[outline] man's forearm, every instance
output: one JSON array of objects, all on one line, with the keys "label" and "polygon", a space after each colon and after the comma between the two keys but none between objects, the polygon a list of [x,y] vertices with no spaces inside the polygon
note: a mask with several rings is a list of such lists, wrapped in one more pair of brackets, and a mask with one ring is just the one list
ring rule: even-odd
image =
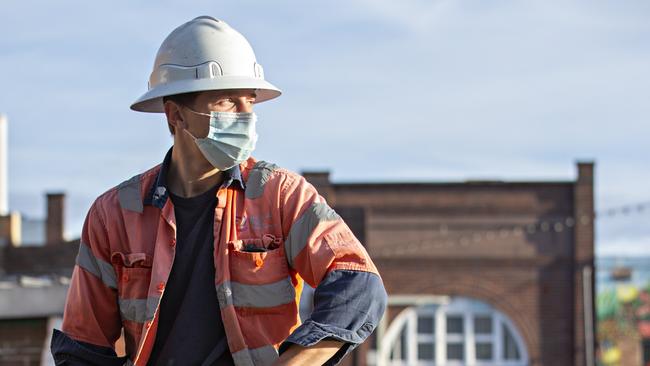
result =
[{"label": "man's forearm", "polygon": [[342,347],[344,343],[332,340],[323,340],[309,347],[303,347],[293,343],[280,357],[273,366],[292,366],[315,365],[322,365],[332,357]]}]

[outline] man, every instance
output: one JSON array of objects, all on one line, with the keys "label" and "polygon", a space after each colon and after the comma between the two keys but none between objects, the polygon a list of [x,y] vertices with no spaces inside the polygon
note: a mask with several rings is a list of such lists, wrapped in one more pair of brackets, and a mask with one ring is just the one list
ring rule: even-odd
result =
[{"label": "man", "polygon": [[[66,303],[62,331],[54,330],[51,350],[58,365],[308,365],[335,364],[373,331],[385,309],[386,294],[376,269],[366,251],[338,215],[303,177],[272,164],[249,157],[256,144],[254,104],[280,96],[280,90],[264,80],[262,68],[245,38],[221,20],[203,16],[181,25],[166,38],[158,52],[147,92],[130,107],[136,111],[165,113],[174,142],[162,164],[134,177],[101,195],[89,209]],[[301,323],[297,310],[304,281],[316,289],[312,316]],[[123,331],[127,356],[118,358],[113,348]]]}]

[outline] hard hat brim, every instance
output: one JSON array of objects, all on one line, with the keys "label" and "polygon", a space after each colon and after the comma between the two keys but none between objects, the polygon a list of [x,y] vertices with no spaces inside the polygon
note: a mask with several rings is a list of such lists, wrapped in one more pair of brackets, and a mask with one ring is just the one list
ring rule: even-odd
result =
[{"label": "hard hat brim", "polygon": [[161,85],[156,86],[144,94],[129,107],[135,111],[157,113],[163,113],[164,109],[162,99],[163,97],[172,95],[202,91],[217,90],[250,89],[256,89],[256,103],[263,102],[277,97],[281,95],[282,91],[270,83],[260,78],[255,78],[239,76],[223,76],[216,78],[182,80],[176,81]]}]

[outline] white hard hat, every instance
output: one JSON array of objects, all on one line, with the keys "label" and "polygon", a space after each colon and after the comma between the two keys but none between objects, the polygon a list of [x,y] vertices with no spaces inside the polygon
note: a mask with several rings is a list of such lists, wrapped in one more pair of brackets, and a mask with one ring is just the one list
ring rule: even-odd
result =
[{"label": "white hard hat", "polygon": [[176,28],[163,42],[158,51],[148,85],[148,91],[130,106],[132,110],[146,112],[164,112],[162,97],[178,94],[209,90],[256,89],[256,102],[267,101],[282,94],[278,88],[264,80],[263,68],[257,61],[252,48],[246,39],[238,32],[224,22],[208,16],[200,16]]}]

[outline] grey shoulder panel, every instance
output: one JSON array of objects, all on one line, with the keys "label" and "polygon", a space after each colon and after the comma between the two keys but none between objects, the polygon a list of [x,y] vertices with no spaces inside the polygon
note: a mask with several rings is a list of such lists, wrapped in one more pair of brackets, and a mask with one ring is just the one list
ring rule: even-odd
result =
[{"label": "grey shoulder panel", "polygon": [[324,203],[313,203],[308,210],[305,211],[302,216],[295,221],[292,225],[288,236],[285,242],[285,253],[289,264],[293,268],[295,258],[307,245],[314,230],[318,225],[324,222],[337,221],[340,217],[328,204]]},{"label": "grey shoulder panel", "polygon": [[81,241],[76,259],[76,263],[77,265],[101,280],[108,287],[115,289],[117,289],[117,276],[115,270],[111,264],[99,258],[95,257],[90,247]]},{"label": "grey shoulder panel", "polygon": [[141,213],[143,212],[143,200],[141,194],[141,182],[140,175],[137,175],[117,186],[119,204],[123,209]]},{"label": "grey shoulder panel", "polygon": [[265,185],[268,181],[273,172],[280,168],[276,165],[265,161],[257,161],[250,172],[248,179],[246,183],[246,189],[245,194],[247,199],[254,199],[259,197],[263,195]]}]

